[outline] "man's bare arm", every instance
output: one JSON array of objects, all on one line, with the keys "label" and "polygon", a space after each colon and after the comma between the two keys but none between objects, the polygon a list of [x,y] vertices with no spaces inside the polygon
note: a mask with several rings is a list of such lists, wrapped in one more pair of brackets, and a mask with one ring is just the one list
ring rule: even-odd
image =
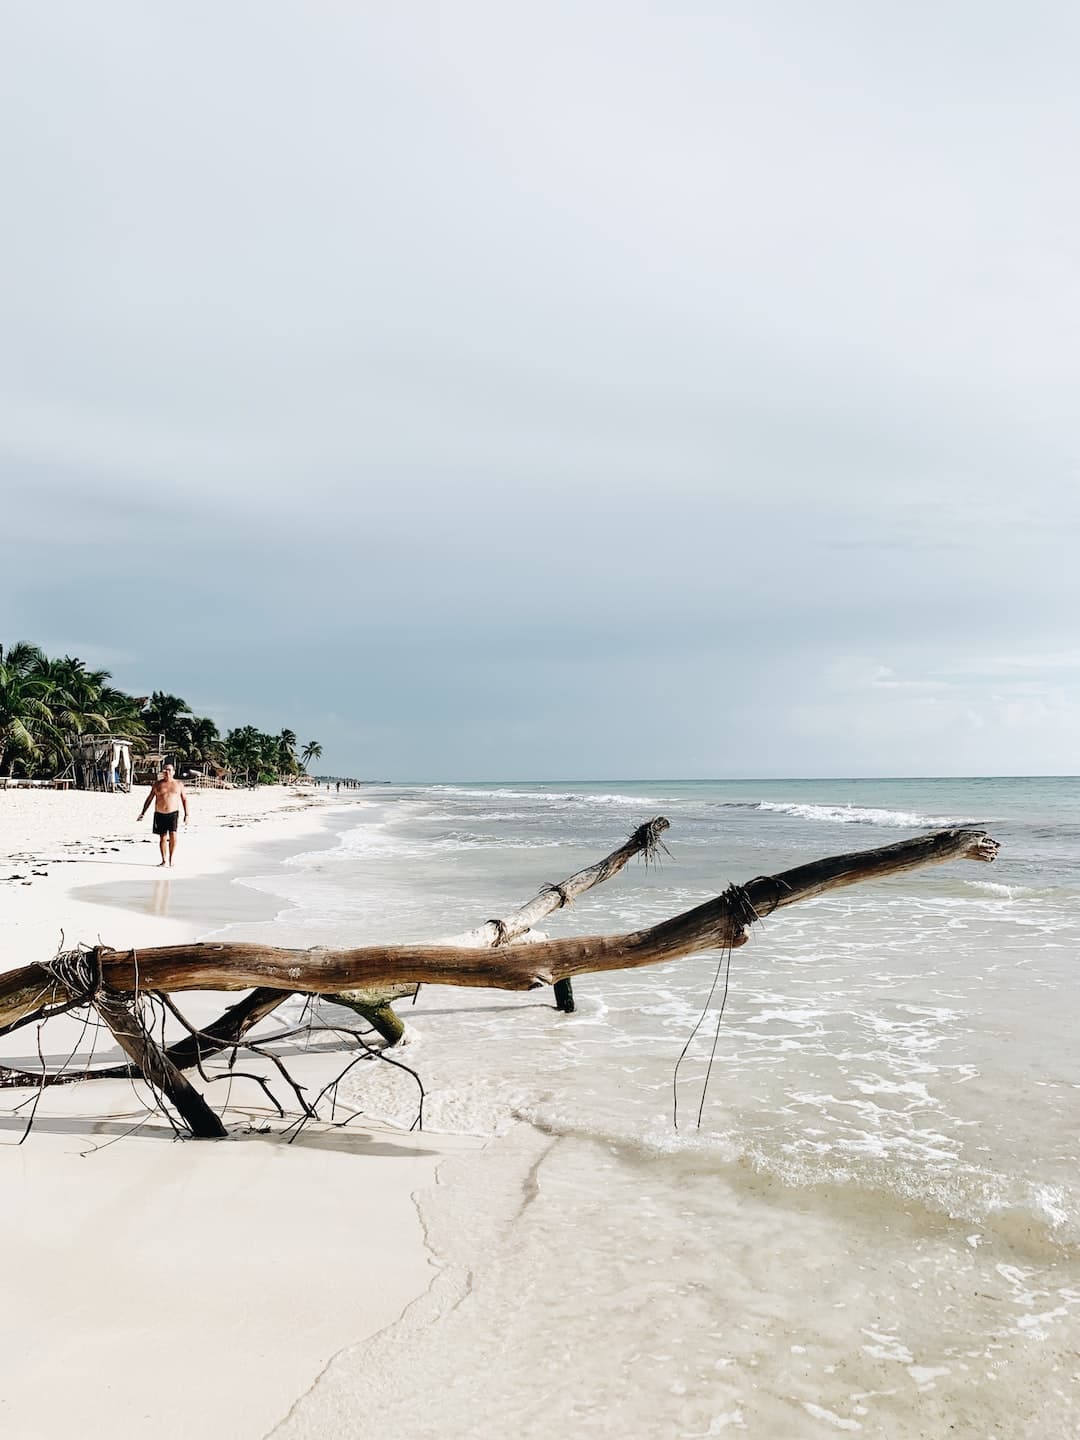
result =
[{"label": "man's bare arm", "polygon": [[184,814],[184,820],[187,824],[189,817],[188,801],[186,788],[181,781],[180,786],[180,798],[182,803]]},{"label": "man's bare arm", "polygon": [[156,785],[152,784],[148,795],[140,812],[138,819],[141,820],[149,807],[155,798]]}]

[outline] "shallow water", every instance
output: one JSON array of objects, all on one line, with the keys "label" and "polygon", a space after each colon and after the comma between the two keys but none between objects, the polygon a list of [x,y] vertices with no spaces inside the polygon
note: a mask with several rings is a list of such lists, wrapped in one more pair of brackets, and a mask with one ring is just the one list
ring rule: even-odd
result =
[{"label": "shallow water", "polygon": [[[575,1016],[555,1015],[548,992],[517,995],[426,987],[407,1015],[415,1035],[406,1056],[426,1082],[425,1125],[499,1136],[480,1165],[461,1166],[421,1203],[442,1278],[423,1310],[362,1354],[341,1360],[305,1405],[319,1407],[383,1384],[387,1417],[406,1435],[506,1435],[817,1435],[839,1430],[885,1435],[1075,1435],[1080,1341],[1080,1182],[1077,1175],[1076,951],[1080,921],[1080,781],[1068,780],[756,782],[380,789],[378,806],[342,818],[340,842],[252,882],[290,902],[274,925],[278,944],[445,937],[507,910],[616,846],[639,821],[661,812],[673,822],[662,867],[632,867],[547,923],[550,935],[635,929],[719,893],[727,883],[966,819],[985,823],[1004,848],[993,868],[963,862],[821,897],[769,918],[731,959],[727,1007],[716,1025],[728,957],[714,953],[643,971],[579,978]],[[358,1075],[352,1098],[368,1113],[411,1123],[416,1091],[386,1066]]]}]

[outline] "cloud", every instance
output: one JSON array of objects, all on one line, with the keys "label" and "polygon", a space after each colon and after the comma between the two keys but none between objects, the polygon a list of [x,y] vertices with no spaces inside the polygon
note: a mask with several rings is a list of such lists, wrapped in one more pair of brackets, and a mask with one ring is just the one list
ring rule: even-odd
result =
[{"label": "cloud", "polygon": [[[418,7],[186,6],[183,17],[116,0],[87,8],[60,3],[9,17],[0,64],[0,146],[8,219],[0,284],[0,479],[8,544],[0,585],[4,627],[64,650],[89,640],[129,686],[217,696],[223,713],[334,734],[333,768],[412,775],[770,773],[968,768],[954,737],[981,716],[979,763],[1008,770],[1067,764],[1062,708],[998,707],[1025,674],[1047,694],[1070,672],[1077,598],[1077,282],[1075,17],[1036,3],[1018,28],[1004,12],[914,4],[888,16],[845,2],[741,12],[697,3]],[[661,696],[667,719],[653,734],[612,728],[619,705]]]}]

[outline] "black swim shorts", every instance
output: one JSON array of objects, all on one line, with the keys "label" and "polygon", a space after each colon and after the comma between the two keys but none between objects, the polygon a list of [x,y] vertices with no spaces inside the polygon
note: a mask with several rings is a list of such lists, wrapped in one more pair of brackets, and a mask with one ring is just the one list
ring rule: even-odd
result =
[{"label": "black swim shorts", "polygon": [[179,817],[179,810],[167,813],[155,812],[153,819],[153,833],[158,836],[177,832]]}]

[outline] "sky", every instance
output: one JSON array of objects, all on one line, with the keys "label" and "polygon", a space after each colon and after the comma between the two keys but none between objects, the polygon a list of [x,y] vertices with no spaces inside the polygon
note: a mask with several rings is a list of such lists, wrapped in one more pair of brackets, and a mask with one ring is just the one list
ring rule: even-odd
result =
[{"label": "sky", "polygon": [[22,639],[108,667],[126,690],[176,692],[224,728],[247,722],[322,742],[324,772],[399,780],[1075,773],[1080,732],[1080,239],[1079,11],[1068,3],[656,0],[185,3],[54,0],[0,12],[0,644]]}]

